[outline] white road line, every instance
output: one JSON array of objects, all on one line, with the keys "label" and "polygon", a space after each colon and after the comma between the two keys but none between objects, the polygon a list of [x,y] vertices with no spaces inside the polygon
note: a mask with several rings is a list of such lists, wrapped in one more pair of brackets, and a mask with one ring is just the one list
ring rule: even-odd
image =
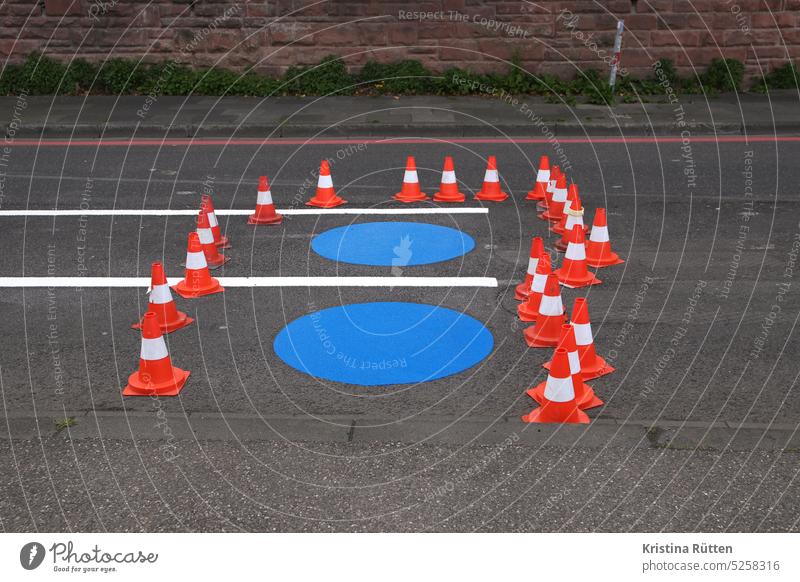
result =
[{"label": "white road line", "polygon": [[[457,207],[453,208],[344,208],[322,209],[315,208],[277,209],[279,213],[286,215],[397,215],[454,214],[488,214],[488,208],[470,207]],[[73,209],[61,210],[0,210],[0,217],[14,217],[63,216],[193,216],[198,214],[198,209],[89,209],[85,210]],[[215,209],[215,213],[219,216],[245,216],[253,213],[254,209]]]},{"label": "white road line", "polygon": [[[490,277],[397,277],[391,276],[377,277],[299,277],[218,277],[223,287],[442,287],[498,287],[497,279]],[[0,277],[0,288],[78,288],[102,288],[149,287],[151,278],[145,277]],[[168,281],[170,285],[177,284],[182,278],[170,277]]]}]

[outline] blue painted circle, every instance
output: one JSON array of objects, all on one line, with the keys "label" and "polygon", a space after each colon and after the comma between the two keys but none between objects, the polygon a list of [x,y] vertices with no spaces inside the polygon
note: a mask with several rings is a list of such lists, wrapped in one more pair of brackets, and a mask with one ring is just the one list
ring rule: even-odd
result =
[{"label": "blue painted circle", "polygon": [[456,229],[431,224],[410,222],[369,222],[334,228],[317,235],[312,241],[312,248],[319,255],[337,262],[363,265],[400,267],[435,263],[450,260],[470,252],[476,245],[472,237]]},{"label": "blue painted circle", "polygon": [[493,336],[483,324],[470,316],[447,308],[423,304],[399,302],[373,302],[329,308],[300,317],[281,330],[274,342],[274,351],[288,365],[300,371],[322,379],[366,386],[418,383],[446,377],[470,368],[485,358],[493,350]]}]

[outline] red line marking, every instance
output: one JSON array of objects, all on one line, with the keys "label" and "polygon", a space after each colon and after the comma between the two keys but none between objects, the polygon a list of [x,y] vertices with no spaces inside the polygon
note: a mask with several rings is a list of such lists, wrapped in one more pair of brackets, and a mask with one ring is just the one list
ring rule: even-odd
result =
[{"label": "red line marking", "polygon": [[[388,145],[403,144],[501,144],[509,143],[526,144],[548,144],[550,140],[543,138],[512,138],[406,138],[324,139],[261,139],[255,138],[229,139],[193,139],[189,138],[169,139],[76,139],[72,140],[60,139],[17,139],[7,147],[122,147],[187,146],[258,146],[378,144]],[[590,137],[558,138],[561,144],[621,144],[662,143],[681,143],[684,139],[679,136],[605,137]],[[735,135],[721,136],[690,136],[689,143],[750,143],[773,142],[800,142],[800,136],[785,135],[781,136],[757,135],[753,136]]]}]

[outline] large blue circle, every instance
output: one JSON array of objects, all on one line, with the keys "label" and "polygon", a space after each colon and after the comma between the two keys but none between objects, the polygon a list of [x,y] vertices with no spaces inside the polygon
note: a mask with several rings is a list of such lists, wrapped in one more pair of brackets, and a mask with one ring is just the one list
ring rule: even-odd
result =
[{"label": "large blue circle", "polygon": [[475,246],[475,241],[471,236],[452,228],[424,223],[406,222],[369,222],[334,228],[317,235],[312,241],[312,249],[323,257],[339,262],[364,265],[400,267],[435,263],[450,260],[470,252]]},{"label": "large blue circle", "polygon": [[288,365],[300,371],[321,379],[366,386],[376,386],[425,382],[456,374],[475,365],[491,353],[494,343],[493,336],[483,324],[470,316],[447,308],[423,304],[399,302],[373,302],[329,308],[300,317],[281,330],[274,342],[274,351]]}]

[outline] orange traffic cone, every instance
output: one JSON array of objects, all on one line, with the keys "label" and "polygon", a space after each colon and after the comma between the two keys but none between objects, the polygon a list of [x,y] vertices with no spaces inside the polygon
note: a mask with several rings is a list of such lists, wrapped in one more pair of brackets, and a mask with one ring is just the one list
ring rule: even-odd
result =
[{"label": "orange traffic cone", "polygon": [[555,271],[555,273],[563,285],[572,288],[578,288],[598,284],[602,282],[588,271],[586,261],[585,234],[583,228],[579,225],[575,225],[568,236],[568,244],[561,268]]},{"label": "orange traffic cone", "polygon": [[554,165],[550,172],[550,176],[545,191],[545,200],[537,202],[537,209],[542,211],[547,210],[549,204],[552,198],[558,176],[561,174],[559,165]]},{"label": "orange traffic cone", "polygon": [[257,193],[257,202],[254,214],[248,216],[248,224],[255,225],[276,225],[281,223],[284,216],[276,212],[271,193],[267,177],[260,175]]},{"label": "orange traffic cone", "polygon": [[228,237],[221,235],[221,230],[216,216],[212,198],[208,195],[203,195],[201,198],[201,209],[205,209],[206,211],[214,240],[214,244],[218,247],[223,249],[231,247]]},{"label": "orange traffic cone", "polygon": [[529,296],[533,279],[540,256],[544,250],[542,238],[537,236],[532,239],[527,270],[524,281],[516,286],[515,291],[515,298],[518,300],[524,300]]},{"label": "orange traffic cone", "polygon": [[179,394],[191,372],[172,366],[165,341],[160,330],[157,315],[153,312],[146,312],[143,319],[139,369],[129,376],[128,382],[122,393],[126,396],[175,396]]},{"label": "orange traffic cone", "polygon": [[[591,387],[583,381],[579,357],[575,337],[574,329],[571,324],[565,323],[562,327],[561,335],[558,346],[567,350],[573,384],[575,391],[576,400],[580,408],[584,410],[594,408],[603,405],[603,401],[598,398]],[[538,386],[528,391],[528,395],[539,403],[543,403],[544,382]],[[550,370],[552,365],[552,360],[542,365],[545,369]]]},{"label": "orange traffic cone", "polygon": [[327,160],[322,160],[320,167],[317,190],[315,196],[305,204],[308,205],[323,208],[332,208],[346,203],[346,201],[336,195],[332,181],[329,164]]},{"label": "orange traffic cone", "polygon": [[569,185],[567,193],[567,199],[564,204],[561,219],[556,223],[550,225],[550,231],[563,236],[566,222],[568,209],[572,208],[572,203],[577,193],[577,185],[573,183]]},{"label": "orange traffic cone", "polygon": [[535,322],[539,313],[539,308],[548,278],[551,273],[550,255],[543,251],[540,256],[532,283],[531,288],[531,292],[526,300],[519,304],[517,308],[518,316],[521,321],[528,322]]},{"label": "orange traffic cone", "polygon": [[421,193],[414,156],[408,156],[407,159],[405,172],[401,191],[394,195],[394,199],[399,201],[408,203],[427,200],[428,196],[422,192]]},{"label": "orange traffic cone", "polygon": [[561,234],[561,239],[555,243],[556,249],[563,252],[568,248],[569,240],[570,235],[574,226],[578,225],[584,233],[584,238],[586,230],[583,220],[584,209],[577,191],[573,192],[572,201],[568,200],[565,206],[563,228]]},{"label": "orange traffic cone", "polygon": [[579,408],[573,383],[567,350],[559,346],[555,351],[552,368],[549,373],[543,390],[541,406],[535,409],[528,414],[523,416],[522,420],[527,423],[589,423],[589,417]]},{"label": "orange traffic cone", "polygon": [[198,217],[197,226],[196,230],[205,255],[206,261],[209,268],[214,269],[218,268],[231,259],[220,253],[214,242],[213,236],[207,214],[204,208],[201,208]]},{"label": "orange traffic cone", "polygon": [[440,188],[434,195],[433,200],[436,202],[451,202],[456,203],[465,201],[465,195],[459,191],[455,174],[453,161],[451,156],[446,156],[442,173]]},{"label": "orange traffic cone", "polygon": [[531,326],[524,330],[524,338],[529,346],[539,348],[556,346],[560,335],[560,329],[565,317],[558,279],[555,274],[550,274],[547,279],[538,309],[538,314],[535,325]]},{"label": "orange traffic cone", "polygon": [[509,195],[501,190],[497,168],[496,156],[489,156],[482,189],[475,195],[475,200],[486,201],[501,202],[507,199]]},{"label": "orange traffic cone", "polygon": [[[151,287],[149,293],[149,300],[147,313],[156,313],[158,323],[162,333],[170,333],[186,326],[194,321],[185,313],[178,310],[170,292],[162,263],[154,262],[151,266]],[[135,329],[141,329],[142,323],[138,322],[131,326]]]},{"label": "orange traffic cone", "polygon": [[550,177],[550,168],[549,157],[546,155],[542,155],[540,159],[535,186],[527,195],[525,200],[546,200],[546,192]]},{"label": "orange traffic cone", "polygon": [[538,218],[552,222],[558,222],[562,217],[564,205],[567,199],[568,190],[567,189],[566,176],[563,174],[559,174],[553,192],[552,197],[548,202],[547,209]]},{"label": "orange traffic cone", "polygon": [[611,250],[611,245],[608,232],[605,208],[598,208],[595,212],[593,224],[586,250],[587,260],[587,264],[593,267],[602,267],[620,264],[624,262],[617,254]]},{"label": "orange traffic cone", "polygon": [[211,276],[207,264],[204,252],[197,232],[191,232],[188,237],[187,254],[185,265],[185,279],[171,288],[184,298],[193,298],[224,291],[219,281]]},{"label": "orange traffic cone", "polygon": [[587,302],[585,298],[576,298],[571,315],[571,324],[574,328],[583,378],[589,380],[609,374],[615,370],[602,357],[597,355],[595,349]]}]

